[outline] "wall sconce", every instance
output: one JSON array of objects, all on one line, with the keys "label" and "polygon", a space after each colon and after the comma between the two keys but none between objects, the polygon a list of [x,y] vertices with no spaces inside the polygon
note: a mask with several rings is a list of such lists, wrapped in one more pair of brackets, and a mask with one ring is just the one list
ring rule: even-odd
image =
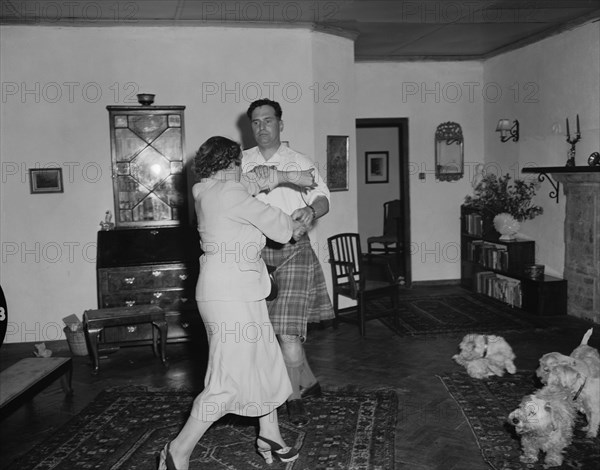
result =
[{"label": "wall sconce", "polygon": [[500,119],[496,128],[496,132],[500,132],[501,138],[501,142],[506,142],[510,140],[517,142],[519,139],[519,124],[518,120],[514,120],[512,126],[508,119]]}]

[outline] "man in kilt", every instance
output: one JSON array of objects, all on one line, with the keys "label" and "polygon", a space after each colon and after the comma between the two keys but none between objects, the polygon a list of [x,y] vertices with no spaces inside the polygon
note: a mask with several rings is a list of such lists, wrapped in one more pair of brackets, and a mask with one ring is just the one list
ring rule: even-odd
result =
[{"label": "man in kilt", "polygon": [[[262,254],[265,264],[277,267],[274,277],[278,285],[278,296],[273,300],[267,302],[270,320],[277,335],[293,391],[287,402],[288,412],[292,423],[301,426],[307,423],[308,419],[302,403],[302,397],[321,395],[321,388],[307,361],[303,346],[307,333],[307,323],[320,321],[334,318],[333,308],[327,291],[324,275],[319,261],[310,243],[308,235],[304,234],[298,241],[282,244],[268,240]],[[252,103],[247,111],[257,146],[243,152],[243,172],[251,171],[257,165],[275,166],[278,170],[285,171],[313,169],[316,187],[304,193],[291,186],[280,186],[266,193],[255,196],[271,205],[278,207],[294,219],[302,222],[308,231],[316,219],[328,214],[330,193],[311,160],[280,142],[280,134],[283,129],[282,110],[280,104],[265,98]]]}]

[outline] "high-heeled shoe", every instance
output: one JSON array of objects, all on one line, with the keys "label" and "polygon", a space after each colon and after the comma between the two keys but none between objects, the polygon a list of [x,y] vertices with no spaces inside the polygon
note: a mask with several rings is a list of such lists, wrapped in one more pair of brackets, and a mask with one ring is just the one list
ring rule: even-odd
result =
[{"label": "high-heeled shoe", "polygon": [[[258,436],[256,444],[258,453],[264,458],[266,463],[269,465],[273,463],[273,454],[282,462],[291,462],[297,459],[299,456],[298,450],[289,446],[283,447],[277,443],[261,436]],[[259,440],[269,445],[267,447],[258,443]]]},{"label": "high-heeled shoe", "polygon": [[170,443],[167,443],[164,447],[160,453],[159,458],[159,463],[158,470],[177,470],[169,450]]}]

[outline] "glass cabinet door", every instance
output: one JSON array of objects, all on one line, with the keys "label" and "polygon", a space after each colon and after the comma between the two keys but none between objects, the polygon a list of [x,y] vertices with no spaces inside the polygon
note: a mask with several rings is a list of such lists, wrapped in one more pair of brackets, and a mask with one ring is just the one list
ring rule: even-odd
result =
[{"label": "glass cabinet door", "polygon": [[180,225],[187,212],[185,206],[186,201],[185,192],[183,106],[144,106],[140,108],[117,106],[109,106],[114,196],[116,226]]}]

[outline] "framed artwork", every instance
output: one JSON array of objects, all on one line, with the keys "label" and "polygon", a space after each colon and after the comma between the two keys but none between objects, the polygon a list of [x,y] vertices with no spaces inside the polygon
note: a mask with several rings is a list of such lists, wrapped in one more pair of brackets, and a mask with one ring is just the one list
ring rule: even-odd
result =
[{"label": "framed artwork", "polygon": [[30,191],[32,194],[43,193],[63,193],[63,187],[62,168],[45,168],[43,169],[29,169],[30,177]]},{"label": "framed artwork", "polygon": [[348,191],[348,174],[349,170],[348,166],[349,152],[349,136],[327,136],[327,186],[330,191]]},{"label": "framed artwork", "polygon": [[380,151],[378,152],[366,152],[366,184],[377,183],[388,183],[389,179],[389,151]]}]

